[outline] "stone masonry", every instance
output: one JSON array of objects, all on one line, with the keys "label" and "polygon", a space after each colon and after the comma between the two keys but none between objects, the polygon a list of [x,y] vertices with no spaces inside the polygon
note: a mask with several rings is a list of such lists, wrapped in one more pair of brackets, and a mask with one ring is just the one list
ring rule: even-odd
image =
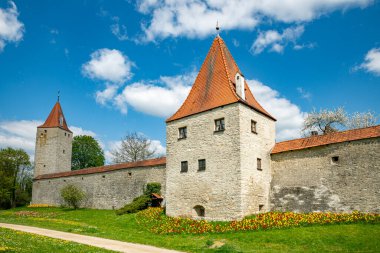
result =
[{"label": "stone masonry", "polygon": [[[380,166],[380,138],[375,138],[334,144],[295,151],[291,151],[272,155],[271,210],[287,210],[301,212],[326,211],[339,212],[349,212],[354,210],[358,210],[366,212],[380,212],[379,198],[380,194],[380,182],[379,178]],[[333,161],[333,157],[338,157],[338,161]]]}]

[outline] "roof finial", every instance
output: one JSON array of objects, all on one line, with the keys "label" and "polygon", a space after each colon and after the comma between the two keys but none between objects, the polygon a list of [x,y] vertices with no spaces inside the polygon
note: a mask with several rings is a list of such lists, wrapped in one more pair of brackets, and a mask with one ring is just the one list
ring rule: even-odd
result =
[{"label": "roof finial", "polygon": [[218,19],[216,25],[217,36],[219,37],[219,32],[220,28],[218,23]]},{"label": "roof finial", "polygon": [[60,90],[58,90],[58,94],[57,99],[58,103],[60,100]]}]

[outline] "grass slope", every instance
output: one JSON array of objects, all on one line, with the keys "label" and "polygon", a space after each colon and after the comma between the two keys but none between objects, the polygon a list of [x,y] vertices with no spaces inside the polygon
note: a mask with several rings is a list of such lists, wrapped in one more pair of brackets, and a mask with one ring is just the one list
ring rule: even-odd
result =
[{"label": "grass slope", "polygon": [[46,237],[23,232],[19,231],[9,230],[11,229],[0,228],[0,252],[5,252],[9,253],[14,252],[31,252],[50,253],[54,251],[58,253],[79,252],[99,253],[104,252],[114,252],[98,248],[56,239]]},{"label": "grass slope", "polygon": [[[361,224],[314,226],[262,231],[255,231],[213,234],[193,235],[161,235],[153,234],[137,224],[135,214],[118,216],[111,210],[98,210],[82,209],[73,211],[57,208],[19,208],[0,212],[0,222],[22,224],[64,231],[144,244],[190,252],[340,252],[380,252],[380,224]],[[216,242],[226,243],[224,247],[217,249],[210,249],[208,246]]]}]

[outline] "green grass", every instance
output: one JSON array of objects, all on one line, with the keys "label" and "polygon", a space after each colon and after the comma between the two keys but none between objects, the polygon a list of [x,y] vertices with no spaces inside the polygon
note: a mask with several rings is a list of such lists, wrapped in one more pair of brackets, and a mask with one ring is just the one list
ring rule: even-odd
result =
[{"label": "green grass", "polygon": [[[145,228],[138,225],[135,214],[117,216],[113,211],[105,210],[91,210],[87,209],[71,210],[56,208],[18,208],[12,210],[0,211],[0,222],[29,225],[46,228],[113,239],[118,240],[152,245],[160,247],[175,249],[188,252],[380,252],[380,224],[362,224],[364,223],[318,226],[312,226],[273,230],[194,235],[182,234],[170,235],[160,235],[151,233]],[[225,245],[217,249],[208,248],[216,242],[221,242]]]},{"label": "green grass", "polygon": [[92,253],[99,252],[113,252],[98,248],[56,239],[13,230],[2,228],[0,228],[0,252],[5,252],[9,253],[14,252],[38,252],[42,253],[61,252],[88,252]]}]

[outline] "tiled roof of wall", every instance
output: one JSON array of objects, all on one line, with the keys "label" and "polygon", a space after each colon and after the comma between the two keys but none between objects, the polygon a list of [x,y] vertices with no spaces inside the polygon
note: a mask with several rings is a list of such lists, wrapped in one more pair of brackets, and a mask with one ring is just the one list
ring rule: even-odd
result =
[{"label": "tiled roof of wall", "polygon": [[78,175],[82,175],[98,173],[106,172],[130,168],[147,167],[162,165],[166,165],[166,157],[162,157],[162,158],[151,159],[142,161],[125,163],[95,167],[78,170],[57,173],[47,174],[41,175],[36,177],[35,180],[56,178],[73,176]]},{"label": "tiled roof of wall", "polygon": [[299,150],[314,147],[326,145],[336,143],[358,140],[371,138],[380,137],[380,125],[375,126],[371,127],[350,130],[322,135],[312,136],[311,137],[292,140],[276,143],[271,153],[271,154],[275,154],[295,150]]}]

